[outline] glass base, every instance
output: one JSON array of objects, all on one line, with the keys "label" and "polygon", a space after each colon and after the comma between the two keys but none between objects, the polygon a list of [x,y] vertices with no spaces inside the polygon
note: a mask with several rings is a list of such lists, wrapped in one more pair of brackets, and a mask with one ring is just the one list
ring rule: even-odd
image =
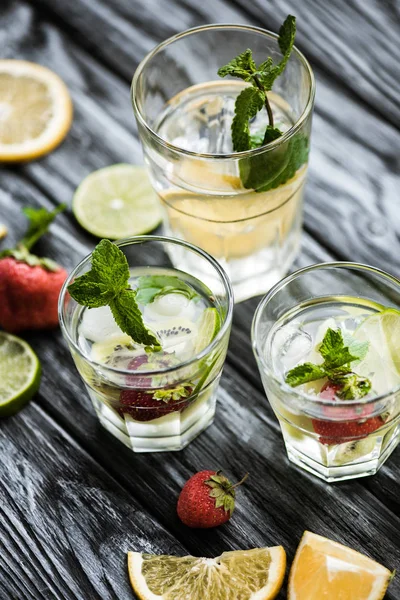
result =
[{"label": "glass base", "polygon": [[152,452],[177,451],[182,449],[213,423],[216,401],[215,394],[208,392],[200,397],[182,412],[174,412],[154,420],[145,422],[135,420],[127,413],[123,417],[115,410],[98,398],[94,391],[88,391],[100,422],[106,430],[135,452]]},{"label": "glass base", "polygon": [[[254,253],[244,257],[226,259],[216,255],[214,256],[226,272],[233,287],[235,304],[258,295],[267,293],[271,288],[287,274],[297,256],[300,245],[300,233],[297,231],[287,236],[283,246],[277,242]],[[199,262],[195,256],[191,257],[174,248],[172,253],[167,249],[171,260],[175,268],[190,273],[202,281],[217,293],[219,292],[214,270],[210,267],[208,271],[205,270],[206,265],[202,263],[199,270]],[[181,231],[172,230],[166,223],[164,227],[165,234],[192,242],[193,240],[185,238]],[[205,246],[206,251],[210,250]]]},{"label": "glass base", "polygon": [[321,462],[314,457],[304,454],[299,448],[298,444],[292,444],[287,438],[285,441],[286,448],[289,460],[296,465],[329,483],[373,475],[379,470],[397,446],[400,440],[400,432],[399,430],[388,439],[387,434],[383,436],[377,436],[358,441],[358,444],[372,444],[370,451],[354,460],[347,462],[344,454],[340,460],[340,453],[345,451],[341,446],[351,446],[350,442],[346,444],[342,444],[336,447],[335,451],[335,458],[330,456],[329,446],[323,446],[319,444],[322,448],[321,457]]}]

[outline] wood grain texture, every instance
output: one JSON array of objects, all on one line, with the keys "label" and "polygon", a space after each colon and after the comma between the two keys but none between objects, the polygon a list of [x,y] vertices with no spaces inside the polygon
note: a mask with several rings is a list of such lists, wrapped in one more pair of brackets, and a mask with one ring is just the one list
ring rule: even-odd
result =
[{"label": "wood grain texture", "polygon": [[0,547],[0,581],[5,593],[1,598],[24,600],[38,599],[77,600],[129,600],[132,595],[126,572],[126,552],[134,547],[146,552],[162,552],[185,553],[185,548],[149,516],[148,512],[69,437],[45,412],[33,402],[16,417],[2,421],[0,432],[1,467],[0,504],[1,522]]},{"label": "wood grain texture", "polygon": [[[45,369],[39,398],[16,417],[0,423],[0,445],[6,459],[0,468],[0,493],[4,524],[0,529],[0,598],[22,600],[48,598],[66,599],[129,598],[124,561],[127,547],[139,546],[150,551],[215,555],[226,549],[283,543],[291,559],[304,528],[341,540],[393,568],[400,566],[399,505],[400,466],[399,449],[374,478],[330,486],[292,467],[286,459],[279,427],[264,395],[250,345],[249,330],[257,298],[236,307],[231,342],[219,396],[219,408],[215,424],[181,453],[135,455],[100,428],[60,332],[26,335],[38,353]],[[318,82],[309,183],[307,188],[305,234],[298,266],[339,257],[371,262],[399,274],[399,224],[398,199],[400,137],[397,127],[398,61],[387,57],[388,48],[397,53],[395,18],[399,14],[396,2],[344,2],[320,3],[316,0],[269,2],[169,0],[167,11],[163,0],[68,0],[3,0],[0,7],[1,56],[34,60],[53,68],[64,78],[72,92],[75,114],[72,130],[60,148],[40,161],[19,167],[3,168],[0,179],[0,220],[9,226],[8,246],[21,235],[26,225],[19,209],[25,204],[50,207],[64,200],[70,204],[74,189],[91,170],[117,162],[141,162],[141,152],[129,99],[129,83],[135,67],[147,51],[164,38],[185,28],[213,21],[249,22],[275,29],[289,10],[300,17],[299,43],[314,64]],[[197,469],[222,465],[237,479],[248,469],[252,476],[241,493],[237,513],[230,524],[214,531],[196,532],[182,526],[175,515],[176,498],[185,480]],[[95,240],[78,227],[69,212],[58,217],[49,237],[38,245],[38,252],[49,255],[70,269],[94,247]],[[400,598],[400,578],[396,578],[387,595],[388,600]],[[377,62],[383,66],[379,78],[373,69]],[[383,42],[382,28],[389,28]]]}]

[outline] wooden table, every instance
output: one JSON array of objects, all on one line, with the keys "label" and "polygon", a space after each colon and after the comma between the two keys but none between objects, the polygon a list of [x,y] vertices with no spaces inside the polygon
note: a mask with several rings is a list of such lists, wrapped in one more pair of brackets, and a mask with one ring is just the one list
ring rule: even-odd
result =
[{"label": "wooden table", "polygon": [[[40,393],[18,416],[0,422],[0,600],[63,599],[104,600],[133,598],[126,574],[126,550],[134,549],[150,552],[213,556],[225,550],[279,544],[286,548],[290,562],[304,529],[340,540],[393,568],[400,566],[400,451],[395,452],[377,476],[329,486],[288,463],[278,426],[264,394],[250,346],[249,329],[257,298],[236,307],[230,349],[219,393],[219,406],[215,424],[181,453],[135,455],[101,429],[60,332],[30,334],[25,336],[39,354],[44,370]],[[25,225],[20,208],[25,205],[51,207],[60,202],[71,203],[72,193],[81,180],[93,170],[118,162],[141,163],[142,157],[129,96],[130,79],[139,61],[154,45],[182,29],[210,22],[252,23],[275,31],[289,11],[298,17],[298,43],[315,69],[317,89],[310,174],[306,194],[303,248],[296,266],[341,258],[374,264],[400,276],[400,212],[399,208],[400,102],[399,2],[395,0],[301,0],[200,0],[2,0],[0,11],[1,57],[34,60],[58,72],[71,89],[75,110],[73,128],[62,146],[44,159],[22,166],[2,167],[0,179],[0,220],[10,227],[9,245],[22,235]],[[252,475],[239,495],[238,509],[229,525],[205,532],[187,529],[176,517],[176,500],[183,483],[198,469],[223,467],[235,479],[250,471]],[[58,217],[51,234],[38,247],[38,252],[51,256],[70,269],[94,247],[95,240],[78,227],[70,211]],[[386,598],[400,599],[400,575],[396,577]]]}]

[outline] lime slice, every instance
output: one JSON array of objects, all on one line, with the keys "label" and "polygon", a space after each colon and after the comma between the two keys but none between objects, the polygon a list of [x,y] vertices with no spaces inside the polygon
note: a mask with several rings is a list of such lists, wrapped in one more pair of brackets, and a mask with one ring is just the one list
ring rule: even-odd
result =
[{"label": "lime slice", "polygon": [[194,351],[196,355],[209,345],[216,336],[221,327],[221,318],[216,308],[208,307],[203,313],[198,324],[199,333],[196,340]]},{"label": "lime slice", "polygon": [[160,222],[162,218],[162,210],[158,199],[151,185],[146,168],[125,164],[117,164],[93,172],[81,182],[74,195],[72,209],[77,220],[83,228],[95,236],[103,238],[116,239],[144,234],[153,230]]},{"label": "lime slice", "polygon": [[19,338],[4,332],[0,332],[0,417],[5,417],[16,413],[32,398],[39,388],[41,373],[41,366],[39,360],[33,350],[26,342]]},{"label": "lime slice", "polygon": [[396,386],[400,384],[400,311],[393,309],[385,309],[366,318],[356,330],[353,335],[354,339],[360,342],[369,342],[369,348],[365,357],[357,367],[357,372],[368,377],[372,377],[374,391],[379,394],[385,393]]},{"label": "lime slice", "polygon": [[281,546],[269,548],[257,548],[249,550],[226,552],[215,558],[199,558],[191,556],[181,557],[162,555],[158,556],[133,552],[128,552],[128,571],[133,590],[140,600],[230,600],[235,597],[245,600],[271,600],[276,597],[282,585],[285,573],[286,557],[285,550]]}]

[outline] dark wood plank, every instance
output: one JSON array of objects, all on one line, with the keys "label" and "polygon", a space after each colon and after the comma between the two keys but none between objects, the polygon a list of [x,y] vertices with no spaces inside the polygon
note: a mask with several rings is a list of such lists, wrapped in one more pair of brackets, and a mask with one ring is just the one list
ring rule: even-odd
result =
[{"label": "dark wood plank", "polygon": [[[288,13],[296,15],[298,19],[298,29],[297,44],[304,52],[311,62],[326,71],[331,79],[343,81],[346,85],[362,102],[370,105],[381,119],[388,120],[395,126],[399,127],[400,111],[398,100],[400,92],[400,50],[397,42],[399,29],[400,7],[396,0],[371,0],[364,2],[357,0],[332,0],[328,3],[317,0],[304,0],[300,2],[273,0],[267,4],[262,0],[255,0],[250,3],[245,0],[234,0],[234,4],[240,7],[251,15],[260,26],[276,31]],[[349,129],[353,125],[349,122]]]},{"label": "dark wood plank", "polygon": [[131,549],[152,552],[186,553],[184,546],[168,533],[148,515],[147,511],[71,439],[45,412],[33,402],[18,415],[2,421],[0,431],[1,468],[0,487],[0,509],[2,526],[0,533],[0,582],[1,598],[24,600],[38,599],[77,600],[127,600],[133,597],[126,571],[126,552]]},{"label": "dark wood plank", "polygon": [[[362,2],[355,0],[345,2],[334,0],[327,5],[317,0],[304,0],[299,4],[290,0],[266,2],[259,0],[250,3],[244,0],[205,0],[200,3],[194,3],[190,0],[170,1],[168,11],[161,0],[133,1],[116,0],[111,6],[106,0],[99,0],[94,3],[89,0],[71,0],[67,7],[61,0],[35,0],[35,4],[48,10],[77,33],[79,42],[100,57],[103,63],[112,65],[120,73],[129,77],[132,52],[136,58],[138,52],[144,54],[151,46],[152,38],[160,41],[182,29],[211,22],[249,22],[276,32],[288,12],[298,17],[298,45],[315,65],[328,73],[331,79],[343,81],[349,89],[365,102],[371,105],[381,118],[389,120],[397,127],[399,123],[400,111],[398,104],[400,92],[400,53],[397,41],[400,15],[399,4],[394,0]],[[101,36],[106,31],[114,50],[110,56],[109,45],[105,44]],[[81,15],[90,15],[90,19],[84,19]]]},{"label": "dark wood plank", "polygon": [[[219,406],[215,424],[181,453],[135,455],[101,429],[97,422],[79,377],[73,368],[71,358],[59,332],[32,334],[26,336],[39,353],[45,371],[38,403],[110,474],[134,498],[192,553],[209,556],[230,548],[282,543],[292,558],[302,531],[307,528],[342,541],[371,555],[392,567],[400,560],[397,531],[400,521],[385,505],[385,496],[373,495],[358,481],[335,486],[329,486],[291,466],[287,461],[278,425],[263,393],[240,376],[237,369],[226,365],[219,397]],[[199,468],[215,468],[226,467],[233,477],[239,478],[244,471],[251,471],[251,479],[241,493],[236,516],[229,525],[210,532],[199,532],[186,529],[178,520],[176,514],[176,500],[180,489],[186,479]],[[69,233],[71,226],[65,216],[60,216],[58,225],[52,225],[52,234],[42,244],[42,251],[73,264],[77,262],[86,244],[79,246],[79,233],[74,239]],[[20,228],[19,206],[29,196],[27,184],[14,175],[14,202],[7,206],[7,218],[13,232]],[[244,362],[252,361],[248,340],[241,352]],[[400,592],[400,582],[395,581],[388,598],[394,600]],[[375,478],[377,482],[388,471],[386,466]],[[110,535],[107,523],[103,522],[105,540]],[[389,467],[398,473],[398,467],[393,457]],[[117,536],[112,535],[117,555],[119,549]],[[36,204],[47,202],[36,192]],[[101,552],[96,550],[96,541],[92,547],[92,553]],[[60,239],[59,230],[64,230]],[[397,476],[396,489],[400,480]]]}]

